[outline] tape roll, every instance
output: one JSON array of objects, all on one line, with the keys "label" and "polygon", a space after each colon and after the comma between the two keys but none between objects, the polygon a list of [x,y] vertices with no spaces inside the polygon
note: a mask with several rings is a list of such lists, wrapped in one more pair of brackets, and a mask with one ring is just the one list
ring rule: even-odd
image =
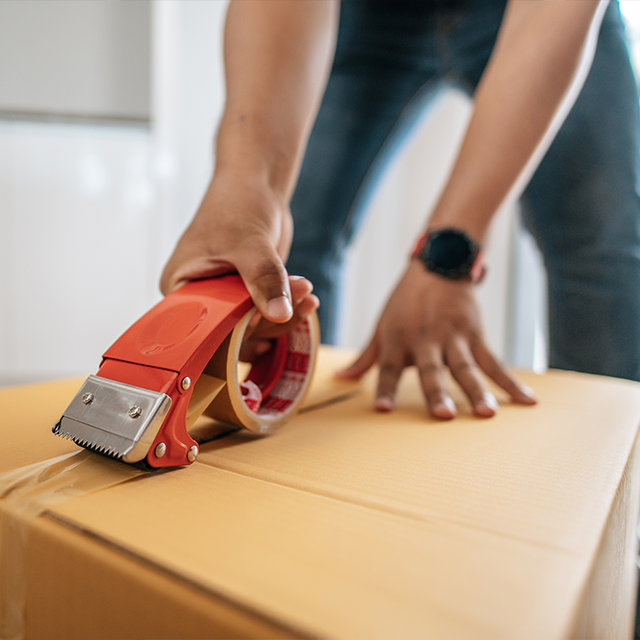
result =
[{"label": "tape roll", "polygon": [[[238,367],[240,351],[249,321],[255,312],[253,308],[236,326],[213,364],[216,370],[209,366],[203,375],[222,375],[227,384],[216,396],[204,412],[207,416],[246,428],[256,433],[265,434],[271,433],[294,416],[303,400],[310,383],[315,364],[319,337],[319,328],[316,313],[310,314],[290,332],[275,340],[273,348],[254,363],[246,377],[241,376]],[[218,362],[226,349],[224,372],[220,370]]]}]

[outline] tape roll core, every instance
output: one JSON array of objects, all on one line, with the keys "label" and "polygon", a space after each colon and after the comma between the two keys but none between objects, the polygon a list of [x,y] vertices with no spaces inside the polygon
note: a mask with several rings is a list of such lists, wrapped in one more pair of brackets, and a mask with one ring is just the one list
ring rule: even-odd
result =
[{"label": "tape roll core", "polygon": [[[266,386],[269,392],[264,395],[257,410],[253,410],[245,399],[241,385],[255,377],[254,366],[244,381],[239,380],[237,364],[239,360],[240,349],[249,322],[256,309],[247,313],[234,329],[231,335],[227,359],[226,377],[231,405],[239,423],[244,427],[256,433],[268,434],[289,420],[296,412],[306,393],[314,370],[319,336],[319,327],[316,314],[312,313],[285,336],[286,352],[276,381],[268,380]],[[272,358],[277,355],[277,344],[266,356]],[[214,413],[207,413],[214,418]]]}]

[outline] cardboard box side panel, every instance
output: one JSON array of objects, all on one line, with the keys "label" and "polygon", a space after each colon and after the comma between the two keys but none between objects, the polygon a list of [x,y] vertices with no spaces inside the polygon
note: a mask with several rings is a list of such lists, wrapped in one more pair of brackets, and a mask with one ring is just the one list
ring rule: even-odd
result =
[{"label": "cardboard box side panel", "polygon": [[55,507],[55,515],[93,532],[120,547],[258,611],[267,613],[285,626],[306,630],[309,636],[333,637],[469,639],[557,638],[568,625],[573,605],[589,572],[581,558],[568,553],[448,523],[422,522],[196,464],[188,470],[143,477],[98,493],[74,499]]},{"label": "cardboard box side panel", "polygon": [[638,540],[636,529],[640,504],[640,438],[638,438],[618,490],[594,563],[588,583],[570,635],[573,640],[597,640],[603,638],[632,638],[635,620],[635,607],[638,582]]},{"label": "cardboard box side panel", "polygon": [[44,517],[33,519],[28,532],[26,640],[96,640],[152,638],[156,639],[269,638],[291,638],[300,636],[259,619],[247,612],[188,585],[98,541]]}]

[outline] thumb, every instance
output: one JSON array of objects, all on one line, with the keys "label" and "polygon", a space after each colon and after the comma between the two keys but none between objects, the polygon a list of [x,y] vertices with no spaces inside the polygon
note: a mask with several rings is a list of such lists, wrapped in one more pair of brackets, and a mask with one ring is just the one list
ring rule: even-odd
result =
[{"label": "thumb", "polygon": [[270,245],[255,246],[250,253],[251,260],[242,265],[238,260],[236,266],[246,286],[257,309],[266,320],[276,323],[284,323],[291,319],[293,310],[288,275],[281,258]]}]

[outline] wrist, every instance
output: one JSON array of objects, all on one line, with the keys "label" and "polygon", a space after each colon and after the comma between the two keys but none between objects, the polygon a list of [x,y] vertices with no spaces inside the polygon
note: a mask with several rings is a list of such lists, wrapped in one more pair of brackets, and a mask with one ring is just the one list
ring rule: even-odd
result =
[{"label": "wrist", "polygon": [[289,198],[284,187],[270,179],[268,169],[259,163],[252,160],[245,162],[238,158],[236,162],[216,162],[213,176],[206,193],[210,192],[219,194],[223,193],[231,197],[231,194],[243,194],[241,199],[259,202],[271,203],[279,208],[287,210]]},{"label": "wrist", "polygon": [[215,174],[238,180],[248,179],[250,182],[263,184],[286,201],[290,200],[297,173],[301,151],[296,141],[278,133],[277,127],[268,127],[249,122],[250,117],[245,121],[242,116],[235,118],[235,122],[229,122],[229,116],[224,117],[216,141],[216,155]]}]

